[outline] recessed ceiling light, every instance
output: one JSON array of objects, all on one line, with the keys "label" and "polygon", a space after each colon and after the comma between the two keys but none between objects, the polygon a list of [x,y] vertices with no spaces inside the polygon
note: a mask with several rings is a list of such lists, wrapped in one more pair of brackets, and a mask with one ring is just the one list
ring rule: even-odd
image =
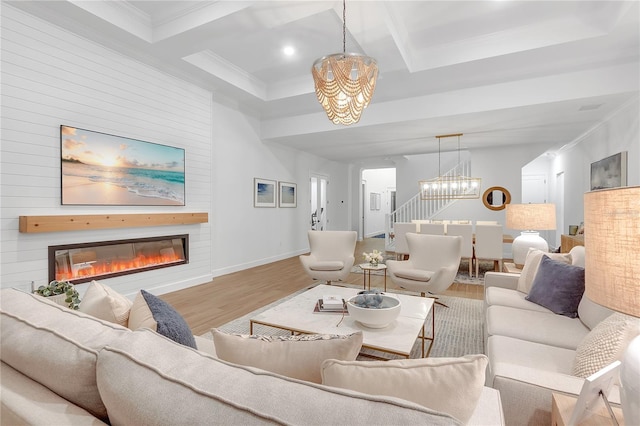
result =
[{"label": "recessed ceiling light", "polygon": [[288,45],[283,48],[283,52],[285,56],[292,56],[295,52],[295,50],[293,46]]}]

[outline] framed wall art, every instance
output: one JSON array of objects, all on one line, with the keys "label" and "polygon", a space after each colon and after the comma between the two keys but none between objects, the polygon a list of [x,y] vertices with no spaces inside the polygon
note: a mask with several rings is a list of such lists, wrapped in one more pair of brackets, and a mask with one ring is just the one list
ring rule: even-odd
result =
[{"label": "framed wall art", "polygon": [[380,210],[381,206],[381,194],[372,192],[370,194],[370,210]]},{"label": "framed wall art", "polygon": [[297,207],[297,184],[293,183],[285,182],[278,182],[279,190],[279,207],[289,208],[293,208]]},{"label": "framed wall art", "polygon": [[271,180],[258,178],[254,178],[254,207],[276,207],[276,180]]},{"label": "framed wall art", "polygon": [[620,187],[627,185],[627,152],[623,151],[598,161],[591,164],[590,182],[591,190]]},{"label": "framed wall art", "polygon": [[60,125],[61,154],[61,204],[66,205],[147,205],[151,206],[170,205],[185,206],[185,153],[184,149],[69,126]]}]

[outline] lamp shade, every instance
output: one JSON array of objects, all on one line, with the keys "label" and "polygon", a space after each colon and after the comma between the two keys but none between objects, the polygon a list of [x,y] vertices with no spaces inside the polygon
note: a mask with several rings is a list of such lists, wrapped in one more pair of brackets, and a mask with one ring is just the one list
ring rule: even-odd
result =
[{"label": "lamp shade", "polygon": [[543,204],[506,204],[506,227],[512,229],[523,230],[520,236],[516,237],[512,244],[512,254],[514,262],[518,268],[522,268],[524,264],[527,254],[530,248],[535,248],[547,252],[548,250],[548,243],[541,237],[537,231],[542,230],[556,230],[556,216],[554,204],[545,203]]},{"label": "lamp shade", "polygon": [[[589,192],[584,195],[585,227],[585,293],[588,298],[611,309],[640,318],[640,187],[624,187]],[[640,425],[640,335],[633,339],[626,350],[620,372],[621,398],[625,424]]]},{"label": "lamp shade", "polygon": [[611,309],[640,318],[640,186],[620,188],[587,192],[584,197],[584,207],[585,219],[584,223],[585,259],[585,292],[590,299]]},{"label": "lamp shade", "polygon": [[546,203],[542,204],[506,204],[506,227],[511,229],[522,230],[556,230],[556,213],[555,204]]}]

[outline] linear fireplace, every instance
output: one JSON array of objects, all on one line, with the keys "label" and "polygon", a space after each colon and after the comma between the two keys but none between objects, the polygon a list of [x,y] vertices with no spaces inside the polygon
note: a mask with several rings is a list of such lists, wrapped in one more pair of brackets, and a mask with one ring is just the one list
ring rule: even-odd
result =
[{"label": "linear fireplace", "polygon": [[49,281],[56,280],[66,280],[76,284],[90,281],[95,279],[113,277],[184,264],[188,263],[188,234],[123,240],[48,246],[49,274]]}]

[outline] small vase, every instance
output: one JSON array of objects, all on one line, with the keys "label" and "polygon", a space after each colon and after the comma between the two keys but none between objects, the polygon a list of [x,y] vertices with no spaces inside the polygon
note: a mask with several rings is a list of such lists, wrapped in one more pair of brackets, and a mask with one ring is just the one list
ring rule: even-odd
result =
[{"label": "small vase", "polygon": [[378,266],[378,262],[376,261],[370,261],[369,263],[371,267],[376,267]]}]

